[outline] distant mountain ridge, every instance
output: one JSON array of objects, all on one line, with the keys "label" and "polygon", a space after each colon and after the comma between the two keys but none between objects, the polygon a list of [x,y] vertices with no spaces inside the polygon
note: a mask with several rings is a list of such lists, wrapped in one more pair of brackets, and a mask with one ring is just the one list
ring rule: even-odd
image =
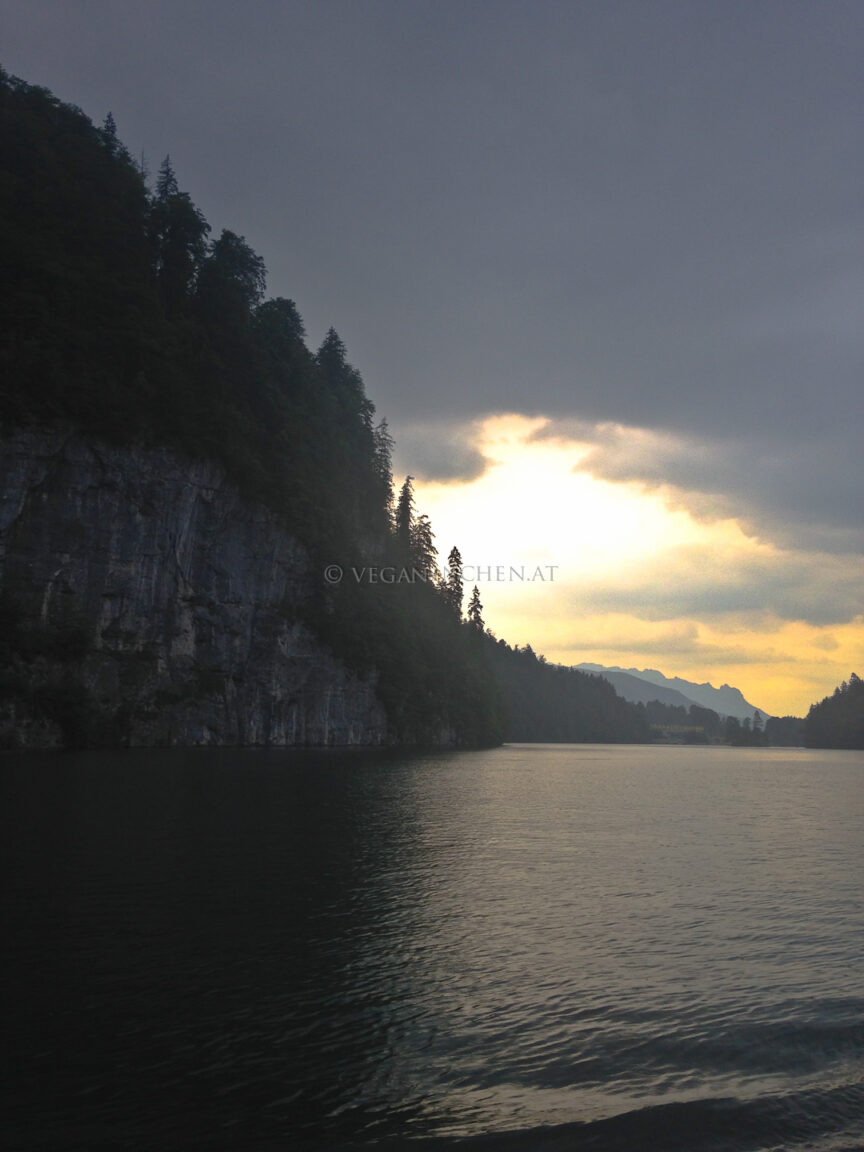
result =
[{"label": "distant mountain ridge", "polygon": [[718,689],[709,683],[698,684],[679,677],[668,677],[654,669],[626,669],[615,666],[608,667],[594,663],[584,662],[576,666],[579,670],[597,673],[608,679],[624,698],[635,703],[657,700],[665,704],[689,706],[691,703],[711,709],[723,716],[733,716],[741,720],[752,717],[755,711],[759,711],[764,720],[770,714],[748,702],[738,688],[725,684]]},{"label": "distant mountain ridge", "polygon": [[590,665],[583,664],[578,666],[579,671],[600,675],[611,683],[617,693],[630,702],[647,704],[652,701],[658,701],[664,705],[689,707],[694,701],[675,689],[652,684],[636,675],[619,670],[603,669]]}]

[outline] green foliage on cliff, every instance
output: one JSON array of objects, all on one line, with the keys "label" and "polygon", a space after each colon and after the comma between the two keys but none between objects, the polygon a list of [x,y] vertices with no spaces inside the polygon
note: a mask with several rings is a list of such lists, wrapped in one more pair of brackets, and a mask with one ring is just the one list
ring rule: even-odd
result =
[{"label": "green foliage on cliff", "polygon": [[[497,742],[505,737],[499,700],[483,646],[477,642],[469,627],[453,613],[437,586],[418,579],[412,583],[365,584],[356,582],[349,569],[343,580],[316,624],[316,630],[351,666],[362,672],[377,669],[380,677],[379,695],[396,736],[405,743],[446,740],[451,733],[470,744]],[[414,576],[415,568],[383,565],[381,571]]]}]

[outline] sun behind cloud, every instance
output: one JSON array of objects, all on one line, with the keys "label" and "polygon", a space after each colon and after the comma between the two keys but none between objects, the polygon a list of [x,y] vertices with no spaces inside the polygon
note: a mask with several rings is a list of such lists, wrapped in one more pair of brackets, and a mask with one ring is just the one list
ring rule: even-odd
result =
[{"label": "sun behind cloud", "polygon": [[[442,562],[454,543],[462,551],[467,584],[478,583],[488,626],[511,643],[529,644],[555,662],[570,664],[586,660],[629,667],[650,667],[698,681],[731,682],[773,714],[802,713],[861,663],[864,623],[852,608],[857,590],[855,567],[836,558],[789,551],[748,534],[738,519],[728,515],[712,519],[689,511],[680,495],[634,481],[600,479],[585,468],[597,454],[592,440],[557,434],[548,418],[500,413],[476,424],[473,445],[489,462],[483,474],[466,481],[416,481],[417,504],[431,518]],[[634,450],[640,449],[640,430],[634,430]]]}]

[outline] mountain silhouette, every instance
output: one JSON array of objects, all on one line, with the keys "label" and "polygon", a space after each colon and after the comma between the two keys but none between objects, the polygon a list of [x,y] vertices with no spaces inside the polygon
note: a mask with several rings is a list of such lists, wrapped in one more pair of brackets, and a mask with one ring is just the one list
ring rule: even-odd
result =
[{"label": "mountain silhouette", "polygon": [[756,710],[766,719],[770,714],[747,701],[738,688],[725,684],[718,688],[706,682],[700,684],[678,677],[668,677],[654,669],[643,670],[583,662],[575,667],[581,670],[600,674],[612,683],[618,693],[628,700],[635,703],[656,700],[668,705],[685,705],[696,704],[713,710],[722,716],[733,716],[741,720],[752,717]]}]

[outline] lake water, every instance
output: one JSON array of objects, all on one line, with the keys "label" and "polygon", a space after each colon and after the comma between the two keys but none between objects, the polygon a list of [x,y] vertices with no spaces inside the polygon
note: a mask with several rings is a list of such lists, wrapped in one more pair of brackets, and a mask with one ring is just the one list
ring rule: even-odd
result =
[{"label": "lake water", "polygon": [[210,750],[1,756],[4,943],[3,1144],[6,1149],[228,1150],[243,1152],[400,1148],[653,1150],[862,1149],[864,1127],[864,753],[768,749],[523,745],[482,752],[424,754]]}]

